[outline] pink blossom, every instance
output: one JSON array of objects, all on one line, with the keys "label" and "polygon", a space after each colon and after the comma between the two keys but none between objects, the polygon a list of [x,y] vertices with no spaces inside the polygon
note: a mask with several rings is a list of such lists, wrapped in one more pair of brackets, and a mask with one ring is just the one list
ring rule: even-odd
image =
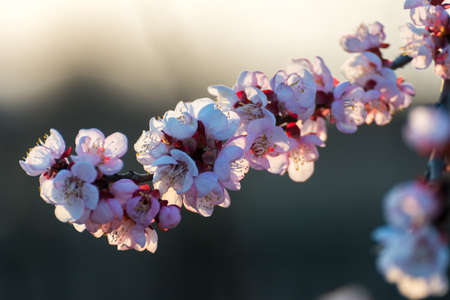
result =
[{"label": "pink blossom", "polygon": [[163,195],[171,187],[175,189],[177,193],[181,194],[189,190],[194,182],[194,177],[198,175],[198,170],[196,164],[189,155],[182,151],[176,149],[172,149],[169,155],[165,155],[154,161],[152,165],[155,169],[154,172],[153,183],[161,192]]},{"label": "pink blossom", "polygon": [[357,131],[357,127],[365,122],[366,116],[364,101],[365,94],[364,90],[360,87],[353,85],[349,82],[343,82],[336,87],[334,93],[335,100],[332,104],[331,113],[336,121],[336,125],[338,130],[344,133],[353,133]]},{"label": "pink blossom", "polygon": [[311,117],[315,111],[316,105],[315,100],[317,88],[313,74],[309,71],[305,69],[298,69],[291,73],[286,72],[288,71],[282,70],[278,71],[271,80],[271,86],[279,102],[289,111],[297,115],[298,119],[305,121]]},{"label": "pink blossom", "polygon": [[96,186],[92,184],[97,176],[97,172],[92,164],[88,162],[80,162],[74,164],[70,170],[63,170],[59,171],[52,183],[41,187],[46,190],[43,192],[47,195],[51,202],[56,204],[55,213],[56,217],[62,222],[75,221],[81,217],[84,213],[85,208],[93,210],[97,207],[99,196],[99,192]]},{"label": "pink blossom", "polygon": [[384,26],[380,22],[376,22],[368,25],[362,23],[358,28],[355,34],[351,34],[343,36],[340,41],[341,46],[348,52],[363,52],[372,49],[380,48],[384,48],[388,45],[383,43],[386,37],[384,30]]},{"label": "pink blossom", "polygon": [[75,162],[88,161],[92,164],[98,167],[101,172],[107,175],[111,175],[120,171],[123,166],[123,162],[120,158],[127,152],[127,137],[121,133],[117,132],[110,135],[106,138],[100,130],[94,128],[92,129],[81,129],[76,138],[76,148],[75,148],[77,155],[71,157]]},{"label": "pink blossom", "polygon": [[123,210],[122,206],[118,200],[114,198],[107,198],[105,199],[100,199],[96,208],[92,212],[90,216],[90,220],[94,223],[99,224],[104,224],[110,222],[113,218],[122,219],[123,215]]},{"label": "pink blossom", "polygon": [[[215,205],[219,206],[226,207],[226,200],[227,193],[218,181],[217,175],[212,172],[204,172],[195,178],[195,183],[191,189],[184,195],[183,203],[186,208],[191,211],[199,214],[205,217],[210,217],[213,213]],[[229,197],[228,200],[229,203]]]},{"label": "pink blossom", "polygon": [[257,71],[253,72],[247,71],[243,71],[239,76],[237,81],[233,88],[234,91],[236,92],[244,90],[248,87],[253,87],[257,88],[261,90],[269,89],[270,87],[270,83],[268,78],[264,73]]},{"label": "pink blossom", "polygon": [[319,155],[316,146],[323,146],[323,142],[316,134],[309,134],[296,138],[290,138],[290,150],[288,154],[289,164],[287,169],[289,176],[293,181],[298,182],[303,182],[307,180],[313,174],[314,170],[314,162],[318,159]]},{"label": "pink blossom", "polygon": [[448,116],[440,110],[429,107],[418,107],[410,112],[407,124],[403,132],[404,138],[408,144],[419,152],[425,154],[429,153],[434,149],[441,151],[445,149],[450,143],[450,121]]},{"label": "pink blossom", "polygon": [[244,136],[240,136],[229,140],[223,147],[221,151],[220,151],[214,164],[214,172],[217,176],[220,183],[225,187],[231,190],[239,190],[241,186],[240,182],[245,176],[249,169],[249,162],[242,156],[244,155],[245,141],[246,140]]},{"label": "pink blossom", "polygon": [[162,130],[171,137],[182,140],[193,136],[197,129],[197,120],[189,112],[189,107],[185,102],[180,101],[176,106],[175,110],[170,110],[165,113],[162,121],[164,126]]},{"label": "pink blossom", "polygon": [[409,23],[400,28],[404,46],[401,48],[404,53],[405,54],[413,58],[412,63],[417,69],[424,69],[428,67],[432,61],[435,47],[433,40],[430,34],[426,29],[418,28],[413,25]]},{"label": "pink blossom", "polygon": [[118,228],[113,230],[107,234],[108,242],[112,245],[116,245],[118,250],[125,250],[134,249],[140,251],[146,250],[153,253],[157,250],[157,236],[156,231],[151,228],[136,224],[132,220],[128,219],[124,220]]},{"label": "pink blossom", "polygon": [[161,228],[166,229],[170,229],[174,228],[180,223],[181,219],[181,208],[175,205],[167,205],[161,207],[158,217],[158,226]]},{"label": "pink blossom", "polygon": [[245,156],[249,162],[251,167],[257,170],[268,170],[269,172],[277,174],[282,173],[287,165],[287,153],[289,150],[289,141],[287,136],[281,128],[275,126],[275,124],[265,119],[252,121],[249,126],[245,149]]},{"label": "pink blossom", "polygon": [[164,135],[162,131],[164,125],[162,121],[152,118],[149,123],[149,131],[143,131],[141,135],[135,144],[134,147],[136,154],[137,161],[142,164],[145,170],[149,171],[154,160],[168,153],[169,149],[168,145],[162,142]]},{"label": "pink blossom", "polygon": [[327,139],[327,128],[326,121],[324,118],[320,117],[315,117],[317,118],[307,120],[300,125],[301,133],[302,135],[313,134],[317,135],[321,140],[323,143],[320,147],[324,147]]},{"label": "pink blossom", "polygon": [[128,200],[126,204],[126,211],[128,216],[137,224],[141,225],[145,227],[151,224],[158,213],[159,213],[160,207],[159,199],[154,196],[152,192],[148,189],[140,189],[136,191],[134,197]]},{"label": "pink blossom", "polygon": [[315,57],[312,62],[307,59],[293,59],[291,63],[287,66],[286,71],[288,74],[297,73],[302,73],[304,69],[308,71],[313,75],[316,86],[318,91],[325,93],[332,93],[334,86],[334,79],[325,63],[321,57]]},{"label": "pink blossom", "polygon": [[386,218],[391,225],[400,227],[405,229],[421,227],[431,223],[439,212],[440,208],[439,202],[431,191],[423,184],[416,182],[408,182],[394,187],[386,196],[384,200],[384,208]]},{"label": "pink blossom", "polygon": [[121,204],[125,204],[128,200],[132,198],[134,193],[139,189],[138,185],[133,181],[129,179],[120,179],[110,184],[109,190],[116,200],[117,199]]},{"label": "pink blossom", "polygon": [[223,111],[219,105],[209,98],[201,98],[203,99],[198,99],[189,104],[190,106],[191,114],[196,118],[203,123],[207,136],[212,139],[221,141],[226,140],[233,136],[238,128],[240,123],[240,117],[235,111]]},{"label": "pink blossom", "polygon": [[58,131],[54,129],[50,129],[50,135],[44,137],[44,141],[39,140],[39,143],[35,147],[31,148],[24,160],[20,160],[19,163],[23,170],[30,176],[38,176],[47,171],[55,164],[56,160],[60,160],[65,152],[65,143],[62,137]]},{"label": "pink blossom", "polygon": [[227,113],[233,111],[238,114],[241,123],[240,127],[235,134],[245,134],[249,123],[254,120],[265,118],[275,121],[275,117],[270,111],[266,109],[268,102],[266,95],[258,88],[251,86],[245,87],[244,89],[237,92],[227,87],[219,85],[208,87],[209,93],[217,97],[217,105]]},{"label": "pink blossom", "polygon": [[431,4],[434,5],[438,5],[445,1],[443,0],[405,0],[404,7],[406,9],[410,9]]},{"label": "pink blossom", "polygon": [[427,5],[416,7],[410,10],[410,15],[411,19],[416,26],[422,26],[430,28],[434,32],[438,31],[443,33],[446,29],[448,21],[448,14],[445,9],[441,6]]},{"label": "pink blossom", "polygon": [[448,263],[448,250],[445,244],[441,240],[438,232],[432,227],[423,227],[415,231],[405,231],[390,227],[386,227],[375,230],[374,238],[384,246],[377,261],[378,268],[384,275],[389,282],[396,284],[400,292],[405,296],[412,299],[421,299],[430,296],[442,296],[447,292],[448,286],[446,271]]}]

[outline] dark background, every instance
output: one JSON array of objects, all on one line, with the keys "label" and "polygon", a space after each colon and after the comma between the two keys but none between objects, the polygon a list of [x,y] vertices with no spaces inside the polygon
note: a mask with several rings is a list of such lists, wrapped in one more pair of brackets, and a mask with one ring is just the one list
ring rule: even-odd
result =
[{"label": "dark background", "polygon": [[[327,148],[321,149],[315,173],[306,183],[294,183],[288,177],[253,171],[244,179],[242,191],[232,193],[232,206],[227,209],[217,208],[210,219],[184,211],[181,226],[167,232],[159,232],[159,245],[156,253],[130,251],[120,252],[108,244],[105,238],[97,239],[88,234],[76,232],[71,225],[61,223],[54,217],[53,208],[39,198],[37,178],[29,177],[19,168],[18,161],[40,136],[52,128],[58,129],[71,146],[79,128],[99,127],[106,135],[119,130],[129,137],[129,150],[125,158],[125,169],[142,170],[134,158],[133,145],[152,116],[161,115],[176,104],[176,99],[156,99],[151,95],[137,102],[128,95],[86,79],[77,79],[36,104],[21,109],[0,111],[1,136],[0,157],[0,178],[2,194],[0,205],[0,299],[259,299],[316,299],[319,295],[347,284],[359,284],[368,289],[374,299],[401,299],[394,286],[387,283],[375,268],[376,246],[371,239],[371,232],[383,223],[381,203],[384,194],[394,185],[423,173],[426,161],[404,145],[400,135],[405,119],[405,113],[398,114],[391,124],[383,127],[363,126],[355,135],[345,135],[330,127]],[[205,91],[195,90],[188,93],[199,97],[206,95]]]}]

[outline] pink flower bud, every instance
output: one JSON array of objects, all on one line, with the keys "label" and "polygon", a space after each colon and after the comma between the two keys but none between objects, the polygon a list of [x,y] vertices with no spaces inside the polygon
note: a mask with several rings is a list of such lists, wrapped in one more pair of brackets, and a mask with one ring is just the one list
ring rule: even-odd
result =
[{"label": "pink flower bud", "polygon": [[161,207],[159,214],[159,227],[166,229],[170,229],[174,228],[180,223],[181,219],[181,211],[179,207],[175,205],[168,205],[170,206],[165,206]]}]

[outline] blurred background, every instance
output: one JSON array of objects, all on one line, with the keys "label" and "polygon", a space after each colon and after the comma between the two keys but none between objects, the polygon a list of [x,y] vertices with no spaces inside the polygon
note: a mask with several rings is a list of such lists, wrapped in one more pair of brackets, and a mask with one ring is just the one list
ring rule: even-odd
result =
[{"label": "blurred background", "polygon": [[[69,225],[58,222],[51,207],[39,199],[37,179],[26,176],[17,163],[36,140],[51,128],[57,128],[63,135],[67,144],[72,144],[79,128],[97,127],[108,134],[119,130],[128,136],[130,150],[125,159],[126,169],[142,170],[134,158],[132,146],[152,116],[161,115],[181,100],[187,101],[206,96],[207,85],[221,83],[232,86],[241,70],[261,70],[270,75],[287,64],[290,58],[322,56],[336,78],[343,79],[338,68],[350,56],[339,48],[339,37],[354,31],[361,22],[380,21],[386,25],[387,40],[392,46],[386,52],[388,59],[399,55],[400,41],[398,27],[408,21],[408,13],[402,9],[403,0],[358,1],[348,0],[296,1],[231,0],[109,1],[65,0],[0,0],[0,150],[3,199],[0,203],[0,299],[175,299],[317,299],[320,295],[350,284],[362,286],[376,299],[402,299],[393,286],[386,283],[375,267],[376,248],[371,239],[372,230],[383,224],[381,200],[389,187],[423,173],[426,161],[402,144],[401,133],[406,114],[400,113],[387,127],[364,126],[355,135],[344,135],[331,128],[326,148],[321,149],[314,176],[304,184],[297,184],[284,177],[254,171],[244,179],[242,192],[232,193],[232,206],[228,209],[217,209],[211,219],[185,212],[180,227],[160,235],[158,253],[119,252],[103,239],[98,240],[86,233],[79,234]],[[432,70],[416,71],[410,65],[398,73],[417,87],[416,103],[429,103],[438,98],[440,81]]]}]

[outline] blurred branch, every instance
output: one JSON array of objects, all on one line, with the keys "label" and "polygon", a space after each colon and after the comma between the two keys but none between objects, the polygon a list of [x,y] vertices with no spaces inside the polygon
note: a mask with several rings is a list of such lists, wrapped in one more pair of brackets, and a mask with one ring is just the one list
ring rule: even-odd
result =
[{"label": "blurred branch", "polygon": [[409,56],[405,55],[400,55],[392,62],[390,67],[392,70],[396,70],[396,69],[404,67],[406,65],[411,62],[413,58]]},{"label": "blurred branch", "polygon": [[[438,153],[434,150],[430,157],[428,164],[427,179],[432,180],[440,179],[443,175],[446,166],[445,157],[445,153]],[[443,85],[438,103],[436,103],[436,107],[441,110],[443,110],[446,114],[450,114],[450,80],[444,80]]]}]

